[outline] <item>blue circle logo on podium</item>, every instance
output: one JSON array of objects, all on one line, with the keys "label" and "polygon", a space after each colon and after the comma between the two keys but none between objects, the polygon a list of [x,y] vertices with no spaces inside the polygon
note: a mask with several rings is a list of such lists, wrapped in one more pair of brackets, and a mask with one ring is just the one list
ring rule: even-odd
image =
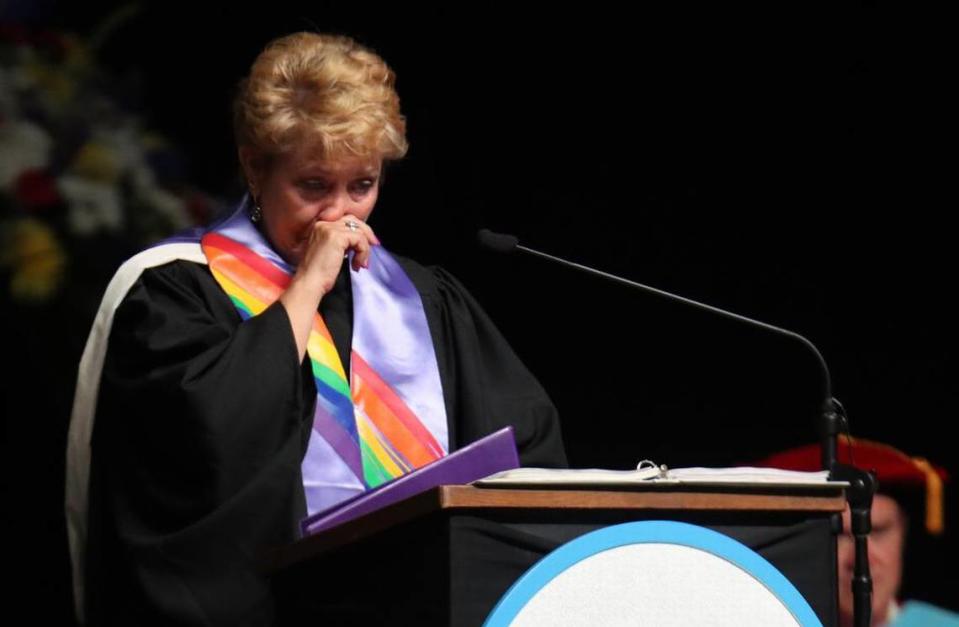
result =
[{"label": "blue circle logo on podium", "polygon": [[687,626],[821,626],[820,620],[800,593],[778,570],[756,552],[729,537],[703,527],[672,521],[643,521],[610,526],[578,537],[547,555],[517,580],[496,605],[484,624],[488,627],[512,627],[582,625],[590,627],[624,625]]}]

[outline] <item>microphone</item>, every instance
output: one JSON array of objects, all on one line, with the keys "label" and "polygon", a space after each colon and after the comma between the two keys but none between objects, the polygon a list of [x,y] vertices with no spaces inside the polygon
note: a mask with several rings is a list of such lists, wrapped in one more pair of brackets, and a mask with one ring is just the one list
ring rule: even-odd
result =
[{"label": "microphone", "polygon": [[491,251],[502,253],[510,253],[517,250],[596,276],[677,302],[730,319],[736,320],[750,326],[760,327],[779,335],[783,335],[800,342],[813,353],[822,371],[822,382],[824,398],[831,399],[831,385],[828,367],[818,349],[806,338],[794,332],[710,305],[646,285],[587,266],[520,245],[517,237],[512,235],[496,233],[484,228],[478,231],[477,238],[481,245]]},{"label": "microphone", "polygon": [[875,478],[868,472],[852,466],[838,463],[836,453],[836,437],[842,429],[848,434],[848,425],[842,405],[832,397],[830,372],[824,358],[812,342],[798,333],[690,299],[520,245],[517,236],[496,233],[482,228],[478,233],[478,241],[484,247],[494,252],[511,253],[516,250],[541,258],[703,311],[708,312],[797,341],[815,357],[820,369],[823,400],[819,426],[823,468],[830,471],[830,479],[850,482],[846,495],[855,516],[856,561],[854,571],[854,624],[858,627],[869,625],[871,612],[871,576],[868,565],[866,542],[870,524],[869,509],[877,486]]},{"label": "microphone", "polygon": [[515,236],[497,233],[493,232],[488,229],[482,228],[477,233],[477,240],[480,245],[489,250],[499,253],[511,253],[518,245],[519,239]]},{"label": "microphone", "polygon": [[823,410],[824,414],[820,434],[823,444],[823,468],[831,470],[836,462],[836,450],[835,437],[845,424],[845,416],[838,402],[832,398],[830,373],[827,365],[821,353],[811,341],[797,333],[723,309],[662,290],[520,245],[517,236],[495,233],[487,229],[481,229],[478,233],[478,241],[484,247],[494,252],[509,253],[515,250],[535,256],[654,295],[690,307],[742,323],[748,326],[764,329],[774,334],[787,337],[799,343],[814,356],[821,373],[821,383],[824,402]]},{"label": "microphone", "polygon": [[751,326],[757,326],[781,335],[785,335],[801,342],[814,353],[823,371],[823,391],[827,398],[831,397],[831,388],[828,368],[820,352],[809,340],[793,332],[725,310],[618,276],[520,245],[517,236],[497,233],[482,228],[477,235],[478,242],[489,250],[501,253],[510,253],[517,250],[596,276],[674,301],[698,309],[708,311],[726,318],[736,320]]}]

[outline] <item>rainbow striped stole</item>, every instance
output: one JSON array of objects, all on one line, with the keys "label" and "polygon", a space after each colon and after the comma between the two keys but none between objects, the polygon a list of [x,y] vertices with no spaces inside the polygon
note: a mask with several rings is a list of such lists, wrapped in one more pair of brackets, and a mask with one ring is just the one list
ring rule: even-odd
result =
[{"label": "rainbow striped stole", "polygon": [[[329,331],[321,316],[317,312],[308,341],[307,350],[317,390],[317,398],[313,429],[334,451],[366,489],[371,489],[444,456],[444,449],[395,389],[354,349],[351,354],[351,375],[349,384]],[[244,320],[257,315],[277,300],[289,284],[290,275],[246,246],[217,232],[209,232],[201,239],[201,246],[213,274]],[[306,458],[314,454],[312,443]]]}]

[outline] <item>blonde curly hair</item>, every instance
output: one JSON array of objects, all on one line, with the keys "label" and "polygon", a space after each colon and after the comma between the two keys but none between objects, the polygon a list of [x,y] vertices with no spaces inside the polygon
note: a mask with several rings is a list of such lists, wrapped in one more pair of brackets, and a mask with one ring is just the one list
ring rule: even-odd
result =
[{"label": "blonde curly hair", "polygon": [[234,101],[234,132],[238,148],[251,148],[262,160],[292,152],[306,144],[324,160],[363,158],[393,160],[403,157],[408,149],[405,118],[400,114],[399,99],[394,87],[395,74],[378,55],[345,36],[301,32],[281,37],[269,43],[254,61],[249,75],[240,82]]}]

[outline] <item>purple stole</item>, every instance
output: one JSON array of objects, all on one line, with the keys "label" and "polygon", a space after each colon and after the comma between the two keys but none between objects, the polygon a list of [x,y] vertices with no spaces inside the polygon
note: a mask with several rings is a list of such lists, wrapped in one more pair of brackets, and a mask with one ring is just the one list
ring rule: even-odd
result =
[{"label": "purple stole", "polygon": [[[306,347],[317,390],[315,414],[307,452],[301,466],[308,513],[317,513],[447,455],[448,433],[445,406],[434,349],[420,295],[395,259],[380,246],[373,246],[369,269],[350,270],[353,301],[353,329],[349,383],[329,331],[318,312]],[[276,253],[249,220],[246,202],[229,218],[203,235],[200,244],[213,274],[244,319],[257,315],[281,296],[295,270]]]}]

